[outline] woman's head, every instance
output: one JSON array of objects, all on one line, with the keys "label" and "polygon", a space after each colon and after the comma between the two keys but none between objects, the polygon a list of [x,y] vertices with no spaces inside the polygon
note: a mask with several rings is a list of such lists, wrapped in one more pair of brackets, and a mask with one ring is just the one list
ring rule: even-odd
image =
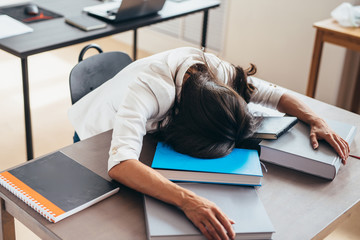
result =
[{"label": "woman's head", "polygon": [[184,83],[182,89],[181,97],[175,108],[172,118],[166,126],[162,128],[162,134],[163,140],[177,151],[186,154],[196,157],[205,158],[213,158],[225,156],[230,153],[237,143],[239,143],[252,134],[254,129],[254,119],[248,111],[246,102],[242,96],[232,88],[216,80],[213,75],[208,69],[206,65],[199,65],[193,67],[189,77]]}]

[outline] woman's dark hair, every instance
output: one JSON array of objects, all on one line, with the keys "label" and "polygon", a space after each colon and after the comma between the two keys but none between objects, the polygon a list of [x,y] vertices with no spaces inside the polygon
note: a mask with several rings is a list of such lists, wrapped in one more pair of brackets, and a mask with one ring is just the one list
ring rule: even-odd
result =
[{"label": "woman's dark hair", "polygon": [[250,64],[250,68],[245,70],[245,72],[240,66],[236,66],[235,69],[235,76],[232,82],[232,86],[236,92],[238,92],[244,99],[247,103],[249,103],[251,95],[252,95],[256,88],[251,84],[250,85],[247,81],[247,77],[256,74],[257,70],[256,66],[252,64]]},{"label": "woman's dark hair", "polygon": [[[236,73],[234,78],[230,87],[217,80],[205,64],[197,64],[190,68],[189,77],[183,84],[180,99],[176,102],[170,118],[164,126],[160,127],[160,132],[161,140],[172,147],[176,151],[196,157],[203,158],[213,158],[222,157],[230,153],[234,147],[252,134],[257,124],[255,119],[248,111],[247,104],[251,95],[255,88],[247,83],[247,74],[241,67],[236,67]],[[252,64],[250,74],[256,73],[256,68]]]}]

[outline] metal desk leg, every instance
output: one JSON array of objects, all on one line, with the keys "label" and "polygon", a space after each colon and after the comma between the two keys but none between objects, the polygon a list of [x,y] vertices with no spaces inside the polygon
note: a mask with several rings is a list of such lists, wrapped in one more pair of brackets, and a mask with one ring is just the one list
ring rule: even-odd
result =
[{"label": "metal desk leg", "polygon": [[33,152],[32,133],[31,122],[30,103],[29,92],[28,71],[28,64],[26,56],[25,58],[21,58],[22,75],[23,83],[23,87],[24,107],[25,127],[26,135],[26,142],[27,156],[27,160],[29,160],[33,159]]},{"label": "metal desk leg", "polygon": [[133,40],[133,60],[135,61],[137,58],[137,30],[135,27],[134,31]]},{"label": "metal desk leg", "polygon": [[14,219],[5,209],[5,202],[4,200],[0,198],[0,220],[1,226],[0,239],[9,240],[15,240],[15,230]]},{"label": "metal desk leg", "polygon": [[205,10],[203,16],[203,23],[202,34],[202,38],[201,45],[204,50],[206,49],[206,44],[207,32],[208,18],[209,10]]}]

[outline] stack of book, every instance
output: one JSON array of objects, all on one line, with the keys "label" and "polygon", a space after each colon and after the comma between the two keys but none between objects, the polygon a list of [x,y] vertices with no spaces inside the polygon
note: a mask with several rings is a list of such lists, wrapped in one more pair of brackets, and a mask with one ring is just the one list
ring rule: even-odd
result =
[{"label": "stack of book", "polygon": [[[257,151],[249,149],[236,149],[226,157],[215,159],[198,159],[178,153],[162,143],[158,143],[154,158],[152,163],[152,167],[169,179],[176,182],[181,186],[190,190],[216,203],[231,219],[237,223],[233,226],[236,233],[236,239],[270,239],[275,230],[253,186],[260,186],[262,175],[260,159],[272,163],[328,179],[334,179],[340,167],[341,160],[332,147],[320,140],[317,151],[311,147],[309,138],[310,130],[309,126],[299,121],[295,117],[281,116],[274,117],[263,117],[263,121],[258,130],[251,138],[260,140],[260,158]],[[148,239],[203,239],[200,230],[196,229],[180,210],[145,195],[145,211]],[[328,125],[337,133],[350,144],[355,136],[356,128],[348,124],[331,120],[327,120]]]},{"label": "stack of book", "polygon": [[[153,161],[151,166],[160,173],[169,179],[176,182],[181,186],[194,192],[199,195],[208,199],[220,207],[225,214],[236,222],[233,226],[236,235],[236,239],[271,239],[274,229],[264,207],[261,202],[253,186],[260,186],[262,176],[263,178],[259,156],[257,150],[245,149],[235,149],[226,157],[214,159],[203,159],[191,157],[177,152],[160,142],[157,146]],[[156,240],[165,239],[204,239],[201,233],[186,217],[179,209],[145,195],[144,199],[148,239]]]}]

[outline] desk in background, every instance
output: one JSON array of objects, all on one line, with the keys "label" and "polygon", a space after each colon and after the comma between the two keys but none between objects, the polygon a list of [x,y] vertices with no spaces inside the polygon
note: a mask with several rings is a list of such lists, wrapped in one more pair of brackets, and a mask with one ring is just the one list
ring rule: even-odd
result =
[{"label": "desk in background", "polygon": [[[28,70],[28,57],[32,55],[88,41],[131,30],[134,30],[133,47],[133,58],[136,59],[137,39],[137,29],[143,27],[181,17],[194,13],[203,12],[203,17],[201,43],[202,47],[206,48],[206,39],[208,18],[209,10],[217,7],[221,4],[218,0],[189,0],[180,2],[167,1],[161,11],[157,14],[143,17],[118,23],[109,24],[106,28],[88,32],[80,30],[65,23],[64,18],[58,18],[46,21],[31,23],[30,25],[34,32],[0,40],[0,49],[1,49],[20,58],[21,62],[23,89],[24,107],[26,138],[27,160],[33,159],[33,145],[31,119],[31,111],[29,85]],[[34,3],[42,7],[65,16],[81,14],[83,7],[99,4],[99,1],[95,0],[33,0]]]},{"label": "desk in background", "polygon": [[[273,238],[279,240],[293,239],[297,240],[310,239],[316,235],[321,239],[329,233],[329,228],[325,228],[330,224],[330,230],[348,215],[350,211],[342,215],[349,208],[358,202],[360,198],[360,194],[358,190],[360,179],[360,161],[350,157],[346,166],[341,167],[334,181],[329,181],[289,169],[270,164],[266,164],[268,172],[264,172],[262,186],[258,188],[258,193],[276,230]],[[55,224],[51,223],[4,188],[0,187],[2,231],[3,235],[9,238],[14,237],[14,217],[43,239],[128,239],[141,240],[146,239],[146,233],[142,194],[122,186],[118,194],[106,199],[99,203]],[[66,154],[108,180],[107,169],[108,149],[110,148],[111,130],[96,136],[61,149]],[[322,117],[345,122],[357,126],[357,133],[351,146],[352,154],[360,155],[360,115],[355,114],[302,95],[294,93]],[[154,156],[156,142],[146,135],[140,159],[144,164],[149,164]],[[332,223],[339,215],[339,219]]]},{"label": "desk in background", "polygon": [[[319,72],[320,63],[323,46],[324,42],[335,44],[356,51],[360,51],[360,28],[350,27],[343,27],[336,22],[335,20],[331,19],[320,21],[315,23],[314,26],[316,29],[316,35],[312,58],[311,66],[307,88],[306,95],[311,97],[315,96],[316,89]],[[354,112],[358,111],[360,106],[360,68],[359,68],[355,86],[355,92],[351,104],[350,110]]]}]

